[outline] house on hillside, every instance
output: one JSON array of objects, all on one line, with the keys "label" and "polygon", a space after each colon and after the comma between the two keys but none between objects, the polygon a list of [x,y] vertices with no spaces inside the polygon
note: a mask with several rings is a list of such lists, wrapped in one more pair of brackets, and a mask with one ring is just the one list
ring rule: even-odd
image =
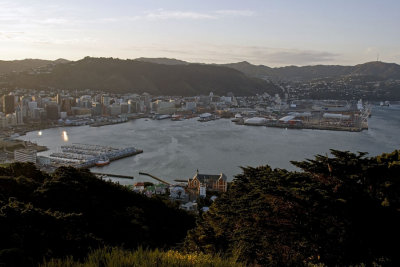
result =
[{"label": "house on hillside", "polygon": [[227,177],[222,173],[218,175],[202,174],[200,174],[198,170],[197,171],[193,178],[188,179],[188,188],[191,189],[196,189],[199,194],[200,194],[200,189],[204,188],[205,187],[207,191],[211,191],[226,192],[227,190]]},{"label": "house on hillside", "polygon": [[138,182],[134,184],[133,191],[137,193],[142,193],[144,191],[145,187],[143,182]]}]

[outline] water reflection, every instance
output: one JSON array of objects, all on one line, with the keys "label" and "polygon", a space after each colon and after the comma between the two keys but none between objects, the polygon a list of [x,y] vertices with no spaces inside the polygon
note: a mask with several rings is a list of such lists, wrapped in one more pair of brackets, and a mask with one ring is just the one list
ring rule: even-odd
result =
[{"label": "water reflection", "polygon": [[42,131],[39,131],[38,134],[38,136],[42,136]]},{"label": "water reflection", "polygon": [[62,134],[63,140],[64,142],[68,142],[69,138],[68,139],[68,135],[66,131],[63,131]]}]

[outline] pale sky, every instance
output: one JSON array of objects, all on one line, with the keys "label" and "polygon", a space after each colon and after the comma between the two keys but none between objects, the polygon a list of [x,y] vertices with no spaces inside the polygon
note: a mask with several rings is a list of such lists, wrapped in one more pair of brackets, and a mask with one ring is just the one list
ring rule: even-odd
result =
[{"label": "pale sky", "polygon": [[376,60],[378,53],[380,61],[400,63],[400,0],[228,0],[158,0],[108,0],[0,0],[0,60],[8,60],[30,58],[52,59],[62,58],[77,60],[86,56],[127,58],[148,57],[164,57],[175,58],[192,62],[215,63],[226,63],[242,61],[272,66],[329,64],[352,65]]}]

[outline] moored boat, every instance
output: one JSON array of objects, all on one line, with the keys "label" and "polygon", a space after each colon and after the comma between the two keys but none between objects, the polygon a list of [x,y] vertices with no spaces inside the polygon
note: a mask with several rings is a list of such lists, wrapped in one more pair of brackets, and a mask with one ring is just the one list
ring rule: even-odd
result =
[{"label": "moored boat", "polygon": [[108,158],[104,158],[100,159],[94,164],[99,167],[107,165],[111,162],[110,161]]}]

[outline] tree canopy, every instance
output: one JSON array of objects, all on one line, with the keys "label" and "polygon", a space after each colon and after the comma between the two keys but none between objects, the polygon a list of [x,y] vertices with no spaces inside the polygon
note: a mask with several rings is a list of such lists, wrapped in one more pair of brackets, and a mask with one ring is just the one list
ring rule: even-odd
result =
[{"label": "tree canopy", "polygon": [[294,266],[305,265],[309,263],[332,265],[346,265],[362,263],[399,264],[400,258],[398,241],[400,237],[400,194],[400,157],[398,149],[392,153],[368,158],[365,153],[354,153],[331,150],[332,157],[318,155],[313,159],[292,163],[303,171],[291,172],[280,169],[272,169],[268,166],[243,168],[243,173],[236,176],[228,192],[216,200],[208,212],[203,215],[196,228],[190,231],[186,241],[186,249],[190,251],[195,250],[208,253],[222,253],[228,255],[236,255],[239,259],[249,264]]},{"label": "tree canopy", "polygon": [[45,258],[57,258],[73,255],[78,259],[84,257],[92,249],[107,246],[116,246],[126,248],[134,248],[141,246],[152,248],[168,248],[174,246],[184,238],[188,229],[194,227],[194,218],[185,212],[172,207],[160,200],[147,198],[115,183],[100,180],[87,170],[79,170],[69,167],[59,168],[53,175],[47,175],[37,170],[33,164],[15,163],[6,168],[0,168],[0,263],[7,263],[11,265],[29,266],[42,261]]}]

